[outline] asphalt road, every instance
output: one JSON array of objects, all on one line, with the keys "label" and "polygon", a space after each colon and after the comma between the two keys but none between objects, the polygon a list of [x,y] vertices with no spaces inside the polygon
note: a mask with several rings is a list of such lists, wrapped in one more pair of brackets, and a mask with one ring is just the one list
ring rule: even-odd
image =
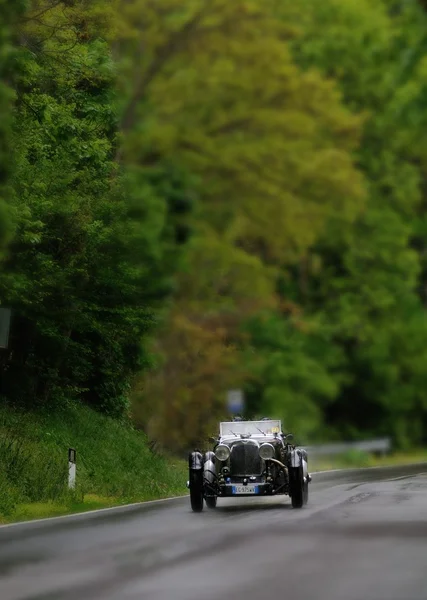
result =
[{"label": "asphalt road", "polygon": [[260,600],[266,598],[289,598],[299,600],[427,600],[427,464],[409,467],[313,475],[309,504],[301,510],[292,509],[288,498],[219,500],[217,509],[193,515],[186,498],[82,517],[0,528],[0,600],[216,600],[220,597],[236,600]]}]

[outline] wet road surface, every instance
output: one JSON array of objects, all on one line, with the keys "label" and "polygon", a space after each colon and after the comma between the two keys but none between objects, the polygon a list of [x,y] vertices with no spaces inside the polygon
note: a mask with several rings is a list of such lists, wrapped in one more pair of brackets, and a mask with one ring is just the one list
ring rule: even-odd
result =
[{"label": "wet road surface", "polygon": [[299,600],[427,600],[427,464],[407,467],[360,470],[313,475],[309,504],[301,510],[293,510],[287,497],[260,499],[220,499],[215,510],[206,509],[200,514],[191,514],[188,498],[149,504],[122,511],[0,528],[0,600],[216,600],[221,596],[235,600],[260,600],[268,596]]}]

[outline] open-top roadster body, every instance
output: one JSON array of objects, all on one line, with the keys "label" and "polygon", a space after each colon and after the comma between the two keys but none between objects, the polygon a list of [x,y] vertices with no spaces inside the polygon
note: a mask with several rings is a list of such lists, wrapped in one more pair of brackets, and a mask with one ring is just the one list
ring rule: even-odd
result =
[{"label": "open-top roadster body", "polygon": [[192,510],[197,513],[203,510],[204,500],[210,509],[216,506],[218,497],[290,495],[293,508],[301,508],[308,500],[308,485],[311,480],[307,465],[307,454],[304,449],[295,447],[291,442],[293,438],[292,434],[285,435],[282,431],[280,420],[263,419],[259,421],[243,421],[221,422],[218,439],[212,439],[213,449],[203,454],[197,449],[189,454],[189,479],[188,484]]}]

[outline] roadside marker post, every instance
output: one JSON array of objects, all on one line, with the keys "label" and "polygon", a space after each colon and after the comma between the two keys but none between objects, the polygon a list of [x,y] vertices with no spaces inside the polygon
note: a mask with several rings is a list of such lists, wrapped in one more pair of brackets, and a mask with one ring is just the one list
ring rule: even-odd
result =
[{"label": "roadside marker post", "polygon": [[76,450],[70,447],[68,450],[68,489],[75,489],[76,481]]}]

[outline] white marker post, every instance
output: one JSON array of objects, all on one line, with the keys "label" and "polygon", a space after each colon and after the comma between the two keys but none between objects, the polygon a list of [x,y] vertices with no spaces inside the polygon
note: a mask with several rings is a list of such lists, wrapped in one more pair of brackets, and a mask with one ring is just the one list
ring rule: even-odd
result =
[{"label": "white marker post", "polygon": [[68,477],[68,488],[71,489],[75,489],[76,479],[76,450],[72,448],[69,448],[68,453],[69,476]]}]

